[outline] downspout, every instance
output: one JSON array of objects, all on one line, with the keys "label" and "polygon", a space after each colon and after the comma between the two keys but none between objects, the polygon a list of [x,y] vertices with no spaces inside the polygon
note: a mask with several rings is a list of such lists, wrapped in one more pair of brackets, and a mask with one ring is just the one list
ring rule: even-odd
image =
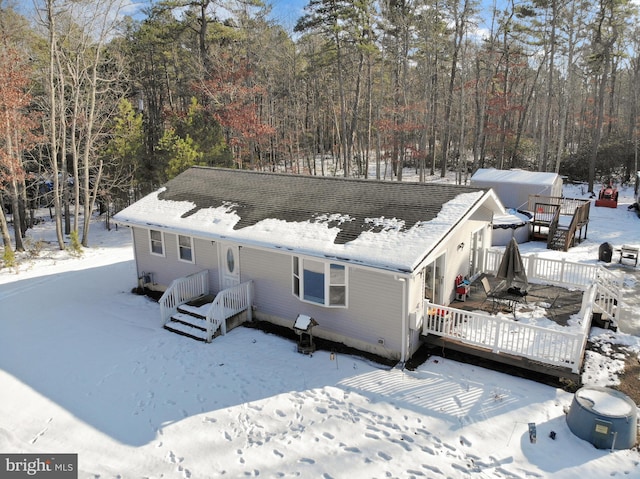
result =
[{"label": "downspout", "polygon": [[408,332],[407,315],[408,295],[406,278],[401,277],[394,278],[402,283],[402,309],[401,313],[402,317],[402,333],[401,352],[400,365],[401,369],[404,369],[404,365],[406,361],[407,349],[407,338]]},{"label": "downspout", "polygon": [[136,270],[136,278],[140,278],[141,274],[139,267],[139,264],[137,255],[136,240],[134,232],[134,227],[127,225],[126,225],[130,230],[131,234],[133,250],[134,252],[134,259]]}]

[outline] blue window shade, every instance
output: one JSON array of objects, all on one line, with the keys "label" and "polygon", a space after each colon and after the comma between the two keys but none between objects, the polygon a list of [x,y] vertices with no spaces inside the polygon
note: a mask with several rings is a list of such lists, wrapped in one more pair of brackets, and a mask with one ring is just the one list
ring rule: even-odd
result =
[{"label": "blue window shade", "polygon": [[305,300],[321,304],[325,304],[325,291],[324,274],[310,271],[305,269],[303,273],[304,289],[304,298]]}]

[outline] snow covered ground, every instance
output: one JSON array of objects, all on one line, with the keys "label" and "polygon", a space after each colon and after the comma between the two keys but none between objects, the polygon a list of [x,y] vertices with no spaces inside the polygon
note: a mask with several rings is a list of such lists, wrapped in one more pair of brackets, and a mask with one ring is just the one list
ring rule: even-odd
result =
[{"label": "snow covered ground", "polygon": [[[564,410],[571,404],[572,394],[555,388],[440,357],[432,357],[415,371],[386,368],[360,358],[319,351],[310,356],[298,354],[293,342],[252,329],[238,328],[208,345],[172,334],[160,328],[158,304],[129,292],[136,284],[130,234],[126,229],[106,231],[102,223],[93,224],[90,247],[77,259],[46,244],[37,257],[23,259],[17,270],[0,269],[0,453],[78,453],[80,478],[182,478],[253,477],[386,478],[568,478],[640,477],[640,455],[636,450],[602,451],[573,435],[566,425]],[[587,241],[565,253],[547,251],[541,243],[522,243],[520,252],[596,263],[599,245],[606,240],[615,245],[640,243],[640,219],[626,207],[632,202],[630,190],[623,190],[618,209],[592,208]],[[615,384],[622,363],[596,353],[589,355],[583,382],[605,386]],[[594,338],[606,343],[620,343],[640,353],[640,338],[629,334],[594,329]],[[50,221],[28,232],[32,243],[55,240]],[[640,308],[627,305],[629,320],[621,329],[639,334]],[[622,267],[626,293],[636,290],[638,268]],[[538,441],[529,442],[528,422],[537,424]],[[582,196],[580,189],[565,192],[565,196]]]}]

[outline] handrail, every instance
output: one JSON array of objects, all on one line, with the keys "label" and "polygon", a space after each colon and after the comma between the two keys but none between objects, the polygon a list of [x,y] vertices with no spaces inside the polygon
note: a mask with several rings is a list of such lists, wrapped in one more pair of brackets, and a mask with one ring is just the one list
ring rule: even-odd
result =
[{"label": "handrail", "polygon": [[564,251],[567,251],[571,247],[575,237],[575,233],[577,229],[578,223],[580,216],[580,208],[578,208],[573,216],[566,235],[564,242]]},{"label": "handrail", "polygon": [[560,216],[560,208],[557,208],[551,220],[549,225],[549,229],[547,237],[547,248],[551,248],[558,227]]},{"label": "handrail", "polygon": [[207,329],[207,342],[211,342],[216,331],[220,328],[224,336],[226,333],[226,319],[247,310],[249,316],[248,320],[251,320],[251,306],[253,302],[253,281],[248,281],[219,292],[206,313]]},{"label": "handrail", "polygon": [[[620,307],[622,299],[621,297],[622,281],[618,278],[612,278],[603,273],[598,275],[596,283],[596,294],[593,300],[593,309],[603,315],[605,319],[611,320],[615,319],[617,314],[619,321],[619,316],[622,310]],[[603,268],[604,271],[608,271]]]},{"label": "handrail", "polygon": [[542,203],[553,204],[560,206],[561,214],[566,215],[573,215],[576,209],[585,204],[589,204],[591,200],[585,199],[561,197],[557,197],[538,195],[529,195],[528,208],[531,212],[535,211],[535,203]]},{"label": "handrail", "polygon": [[556,216],[560,210],[560,206],[558,204],[550,203],[536,203],[534,206],[532,222],[538,224],[542,225],[547,226],[551,223]]},{"label": "handrail", "polygon": [[162,325],[166,324],[171,316],[176,313],[179,306],[197,297],[208,293],[208,270],[203,270],[184,277],[174,279],[159,300]]},{"label": "handrail", "polygon": [[[584,226],[588,224],[590,202],[585,202],[576,208],[569,226],[563,233],[563,250],[566,251],[572,246],[575,240],[575,235],[578,227]],[[551,227],[548,240],[548,248],[555,235],[555,228],[552,235]],[[585,237],[586,239],[586,232]]]},{"label": "handrail", "polygon": [[[606,282],[614,283],[610,287],[620,289],[622,282],[620,275],[610,271],[600,265],[574,262],[563,259],[559,260],[540,257],[534,254],[521,255],[524,264],[528,280],[532,281],[580,288],[585,289],[599,278]],[[495,274],[498,269],[504,252],[490,248],[486,253],[485,272]]]}]

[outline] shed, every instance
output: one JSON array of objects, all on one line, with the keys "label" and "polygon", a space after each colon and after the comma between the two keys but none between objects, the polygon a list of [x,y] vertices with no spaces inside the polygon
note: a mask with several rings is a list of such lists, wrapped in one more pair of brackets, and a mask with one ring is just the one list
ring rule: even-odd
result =
[{"label": "shed", "polygon": [[555,197],[562,197],[563,180],[561,176],[555,173],[541,172],[534,172],[517,169],[505,170],[500,170],[492,168],[481,168],[472,176],[470,182],[471,186],[479,188],[492,188],[504,206],[508,208],[520,209],[527,208],[529,195],[535,195]]}]

